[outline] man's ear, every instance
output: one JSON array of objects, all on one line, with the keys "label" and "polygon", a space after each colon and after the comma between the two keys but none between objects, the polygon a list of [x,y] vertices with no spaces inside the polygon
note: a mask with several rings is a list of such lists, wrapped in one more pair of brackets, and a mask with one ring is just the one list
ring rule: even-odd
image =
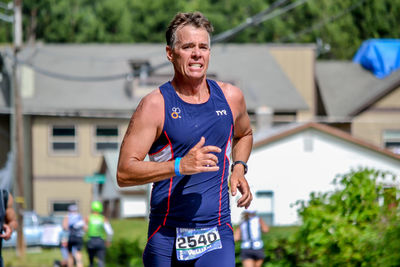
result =
[{"label": "man's ear", "polygon": [[169,61],[172,61],[172,48],[170,46],[166,46],[166,50],[167,58]]}]

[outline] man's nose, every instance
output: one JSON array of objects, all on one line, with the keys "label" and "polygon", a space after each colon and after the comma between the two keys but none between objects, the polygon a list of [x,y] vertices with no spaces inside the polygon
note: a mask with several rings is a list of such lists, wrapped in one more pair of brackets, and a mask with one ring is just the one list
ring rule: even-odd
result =
[{"label": "man's nose", "polygon": [[201,52],[199,48],[198,47],[194,47],[194,49],[192,51],[192,56],[196,58],[200,57],[201,56]]}]

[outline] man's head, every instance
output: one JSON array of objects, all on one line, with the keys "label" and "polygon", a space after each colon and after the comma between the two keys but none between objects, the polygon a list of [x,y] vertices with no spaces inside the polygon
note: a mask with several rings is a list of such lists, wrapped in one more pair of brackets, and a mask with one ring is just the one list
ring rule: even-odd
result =
[{"label": "man's head", "polygon": [[194,12],[190,13],[178,13],[173,19],[170,23],[167,29],[166,34],[166,39],[167,45],[173,49],[175,45],[177,36],[176,35],[177,30],[187,25],[193,26],[197,28],[203,28],[207,31],[210,36],[213,31],[213,27],[206,17],[202,13],[198,12]]}]

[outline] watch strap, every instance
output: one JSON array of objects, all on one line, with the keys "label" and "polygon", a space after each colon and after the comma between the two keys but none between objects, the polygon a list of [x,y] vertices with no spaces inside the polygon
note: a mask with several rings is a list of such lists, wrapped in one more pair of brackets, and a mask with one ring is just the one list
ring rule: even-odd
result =
[{"label": "watch strap", "polygon": [[244,167],[244,174],[246,174],[248,169],[248,168],[247,164],[243,161],[237,160],[239,161],[235,161],[231,166],[231,172],[233,172],[234,166],[238,164],[242,164]]}]

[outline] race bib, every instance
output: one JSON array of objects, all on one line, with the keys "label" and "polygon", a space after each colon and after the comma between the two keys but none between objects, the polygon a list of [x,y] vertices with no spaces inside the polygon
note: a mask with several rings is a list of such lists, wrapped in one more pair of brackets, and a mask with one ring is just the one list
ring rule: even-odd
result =
[{"label": "race bib", "polygon": [[220,249],[222,248],[222,245],[219,233],[217,227],[211,228],[198,229],[182,228],[177,228],[176,246],[177,258],[178,260],[183,261],[192,260],[198,258],[204,254],[213,250]]}]

